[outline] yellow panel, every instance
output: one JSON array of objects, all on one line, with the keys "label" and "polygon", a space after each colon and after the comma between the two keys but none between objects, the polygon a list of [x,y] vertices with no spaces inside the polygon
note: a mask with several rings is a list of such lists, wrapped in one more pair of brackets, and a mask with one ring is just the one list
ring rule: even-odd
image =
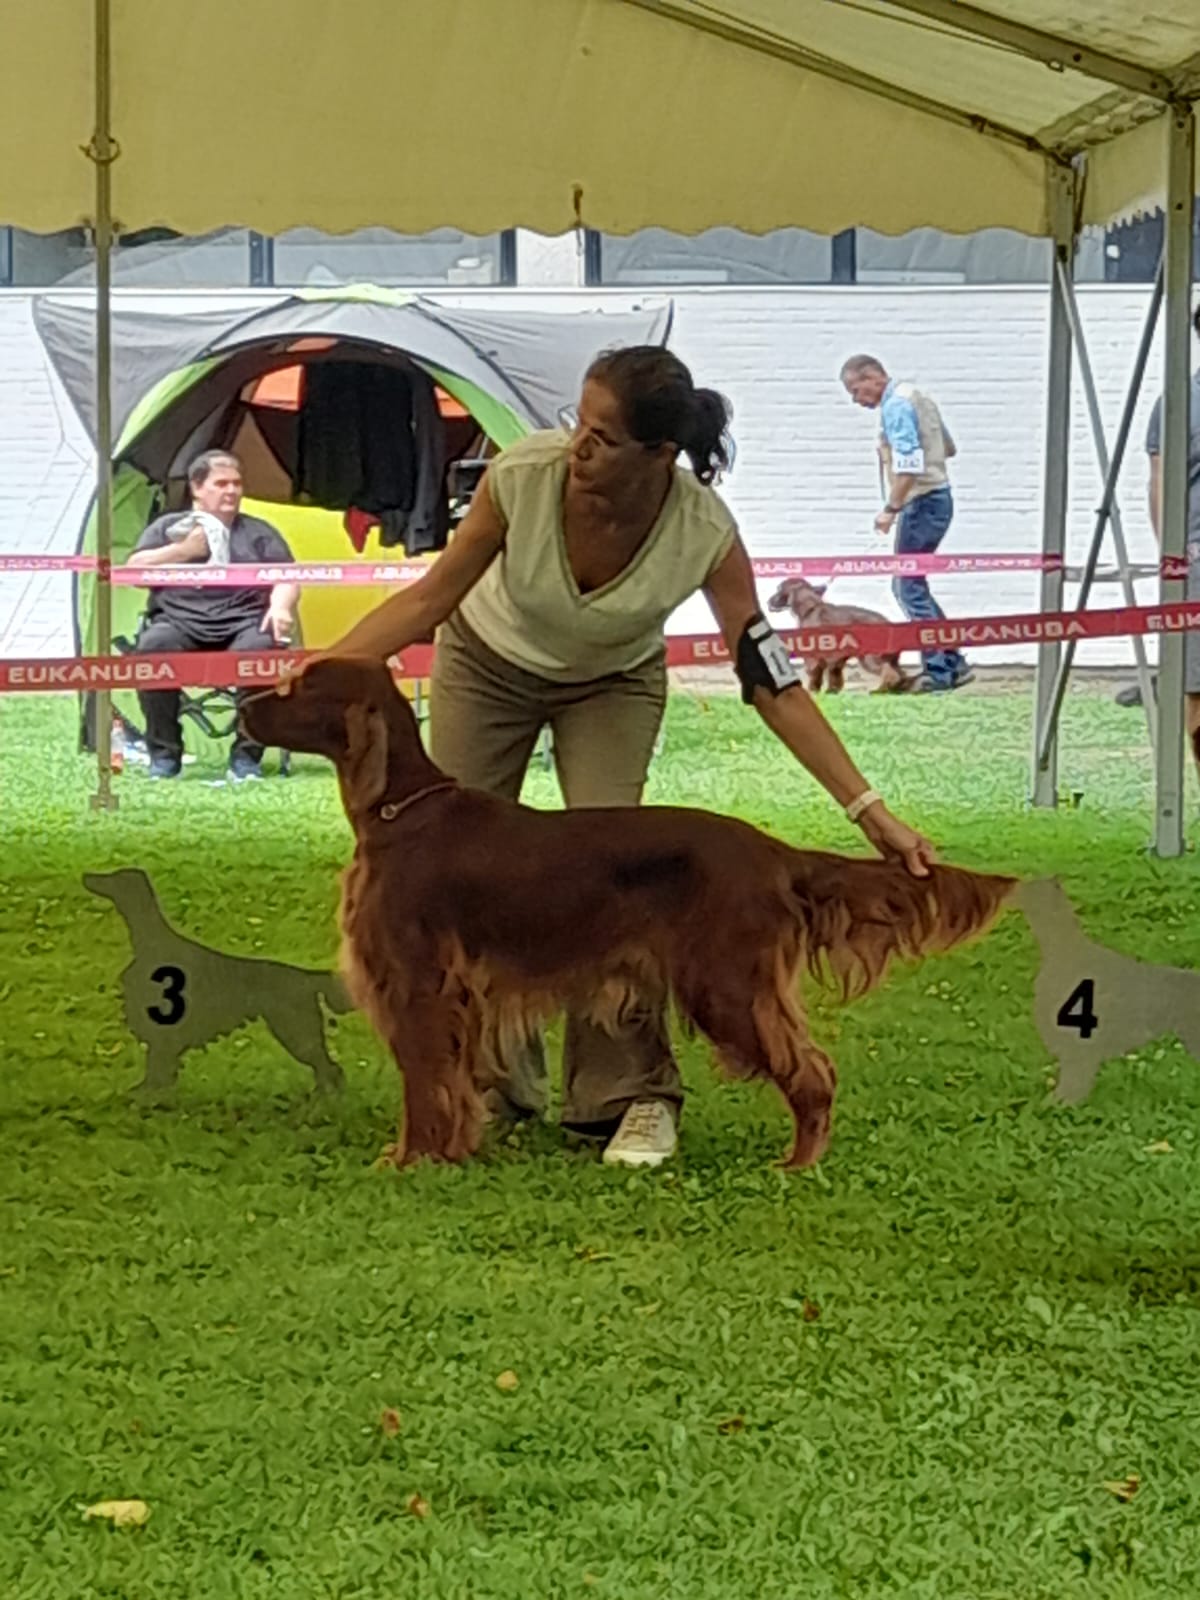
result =
[{"label": "yellow panel", "polygon": [[[408,559],[401,548],[386,549],[380,546],[378,529],[372,529],[362,555],[355,551],[344,529],[343,513],[316,508],[261,502],[247,498],[242,505],[246,514],[261,517],[279,530],[287,541],[296,560],[309,562],[370,563]],[[327,649],[368,611],[396,592],[394,585],[314,586],[302,587],[299,614],[304,646],[311,649]],[[428,565],[435,558],[431,556],[414,558]]]}]

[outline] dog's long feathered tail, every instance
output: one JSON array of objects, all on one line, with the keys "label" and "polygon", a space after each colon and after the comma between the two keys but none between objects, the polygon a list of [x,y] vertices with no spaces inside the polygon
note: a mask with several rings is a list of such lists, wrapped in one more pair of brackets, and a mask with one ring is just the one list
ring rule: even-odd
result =
[{"label": "dog's long feathered tail", "polygon": [[877,860],[857,860],[814,852],[790,852],[792,890],[802,928],[804,958],[811,973],[820,980],[833,982],[845,1000],[866,993],[882,980],[893,958],[914,958],[946,951],[987,931],[1018,884],[1014,878],[981,874],[946,866],[935,866],[927,878],[914,878],[901,863]]}]

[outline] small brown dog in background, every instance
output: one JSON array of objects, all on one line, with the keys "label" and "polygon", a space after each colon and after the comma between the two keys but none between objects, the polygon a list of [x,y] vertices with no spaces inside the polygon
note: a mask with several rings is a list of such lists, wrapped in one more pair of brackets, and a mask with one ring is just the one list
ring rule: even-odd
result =
[{"label": "small brown dog in background", "polygon": [[[789,610],[798,626],[807,630],[848,628],[865,625],[887,625],[888,618],[866,608],[831,604],[824,600],[827,586],[817,586],[801,578],[785,579],[768,602],[771,611]],[[815,693],[826,687],[833,694],[843,690],[845,666],[855,656],[834,651],[828,654],[803,657],[808,690]],[[859,658],[865,671],[877,679],[875,693],[903,692],[911,686],[911,680],[901,667],[898,654],[879,655],[865,654]]]}]

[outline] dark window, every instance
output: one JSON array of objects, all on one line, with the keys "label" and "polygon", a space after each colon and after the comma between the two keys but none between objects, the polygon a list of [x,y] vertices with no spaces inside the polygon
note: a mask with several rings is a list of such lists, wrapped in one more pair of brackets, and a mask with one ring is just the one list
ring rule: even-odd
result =
[{"label": "dark window", "polygon": [[[314,229],[294,229],[274,239],[243,229],[222,229],[200,237],[184,237],[162,227],[117,235],[112,277],[116,285],[188,289],[277,285],[289,287],[369,281],[387,286],[416,285],[507,284],[515,279],[515,235],[508,233],[479,237],[446,228],[425,236],[406,236],[383,229],[366,229],[343,236],[326,235]],[[94,282],[91,240],[83,227],[43,236],[13,228],[0,230],[0,282],[26,287]]]}]

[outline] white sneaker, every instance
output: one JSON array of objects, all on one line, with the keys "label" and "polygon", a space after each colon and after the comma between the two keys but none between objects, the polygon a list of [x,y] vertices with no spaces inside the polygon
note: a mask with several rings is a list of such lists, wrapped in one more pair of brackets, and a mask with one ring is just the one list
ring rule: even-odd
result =
[{"label": "white sneaker", "polygon": [[606,1147],[602,1158],[605,1163],[632,1166],[659,1166],[675,1153],[677,1140],[676,1121],[672,1108],[664,1100],[637,1100],[628,1107],[615,1134]]}]

